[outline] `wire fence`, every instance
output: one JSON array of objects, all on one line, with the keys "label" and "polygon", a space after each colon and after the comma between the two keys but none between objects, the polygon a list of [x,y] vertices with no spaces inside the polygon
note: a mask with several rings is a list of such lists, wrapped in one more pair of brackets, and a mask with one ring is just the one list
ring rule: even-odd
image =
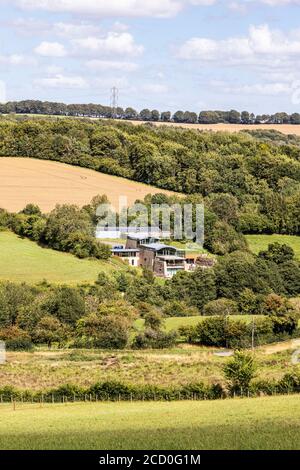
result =
[{"label": "wire fence", "polygon": [[178,393],[171,396],[167,395],[165,396],[153,394],[153,396],[142,394],[138,397],[133,394],[104,394],[99,395],[95,394],[78,395],[68,396],[66,395],[58,396],[54,394],[48,395],[40,394],[38,397],[36,396],[29,397],[28,395],[12,396],[11,397],[0,395],[0,405],[11,405],[14,410],[21,406],[26,404],[35,405],[42,407],[45,405],[70,404],[98,403],[143,402],[165,402],[188,401],[223,400],[228,399],[238,399],[253,398],[271,396],[296,395],[300,395],[300,386],[298,390],[287,390],[285,393],[274,390],[268,393],[259,392],[261,393],[248,391],[244,393],[233,393],[214,398],[195,393],[187,394]]}]

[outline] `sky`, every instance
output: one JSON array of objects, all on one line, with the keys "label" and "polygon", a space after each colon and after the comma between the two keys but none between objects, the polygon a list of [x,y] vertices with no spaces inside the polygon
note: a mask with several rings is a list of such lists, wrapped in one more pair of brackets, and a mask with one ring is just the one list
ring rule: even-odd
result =
[{"label": "sky", "polygon": [[239,109],[259,114],[285,111],[291,113],[300,111],[300,0],[38,0],[0,0],[0,101],[34,99],[72,103],[91,103],[110,104],[110,89],[115,85],[119,90],[119,105],[123,107],[131,106],[139,110],[143,108],[175,111],[180,109],[194,111]]}]

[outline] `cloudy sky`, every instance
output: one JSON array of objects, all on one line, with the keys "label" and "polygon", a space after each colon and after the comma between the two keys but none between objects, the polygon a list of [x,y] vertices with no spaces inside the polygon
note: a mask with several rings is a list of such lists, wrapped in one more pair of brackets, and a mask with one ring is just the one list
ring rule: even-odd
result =
[{"label": "cloudy sky", "polygon": [[35,99],[81,103],[90,102],[109,104],[111,86],[117,86],[120,90],[119,104],[123,106],[146,107],[175,111],[179,109],[199,111],[205,109],[247,109],[256,113],[283,111],[292,112],[300,111],[300,0],[93,0],[0,0],[0,100]]}]

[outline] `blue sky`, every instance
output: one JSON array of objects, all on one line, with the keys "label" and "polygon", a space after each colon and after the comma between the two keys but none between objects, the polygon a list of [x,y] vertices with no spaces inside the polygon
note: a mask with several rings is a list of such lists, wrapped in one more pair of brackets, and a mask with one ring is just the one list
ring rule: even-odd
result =
[{"label": "blue sky", "polygon": [[109,104],[111,86],[117,86],[120,90],[119,104],[124,107],[133,106],[139,109],[146,107],[174,111],[178,109],[199,111],[205,109],[245,109],[258,113],[272,113],[277,111],[300,112],[300,0],[85,0],[0,0],[0,81],[0,100],[36,99],[80,103],[91,102]]}]

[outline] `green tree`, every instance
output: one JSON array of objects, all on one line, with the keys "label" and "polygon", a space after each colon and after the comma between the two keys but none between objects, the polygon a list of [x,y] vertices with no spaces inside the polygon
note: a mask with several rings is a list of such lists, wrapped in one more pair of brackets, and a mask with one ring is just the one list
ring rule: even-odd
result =
[{"label": "green tree", "polygon": [[251,382],[255,376],[257,368],[253,355],[245,352],[236,351],[233,358],[229,360],[223,369],[225,377],[229,384],[230,388],[232,392],[237,392],[242,394],[248,391],[250,386]]}]

